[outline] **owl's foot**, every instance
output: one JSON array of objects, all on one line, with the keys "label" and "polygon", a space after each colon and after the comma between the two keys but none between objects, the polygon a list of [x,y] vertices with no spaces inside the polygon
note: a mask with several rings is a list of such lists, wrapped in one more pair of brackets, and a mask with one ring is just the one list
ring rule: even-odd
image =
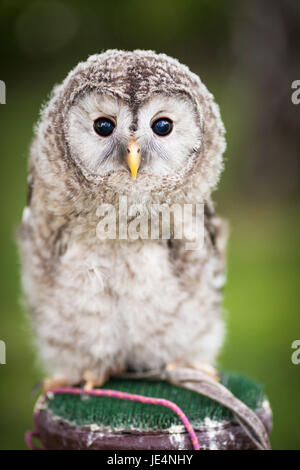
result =
[{"label": "owl's foot", "polygon": [[86,371],[83,375],[84,384],[83,389],[85,391],[89,391],[96,387],[100,387],[107,381],[109,377],[109,373],[103,373],[101,377],[97,379],[95,377],[90,371]]},{"label": "owl's foot", "polygon": [[[87,371],[83,375],[82,379],[84,383],[83,390],[86,391],[92,390],[93,388],[101,386],[108,380],[110,374],[108,373],[102,375],[101,378],[96,380],[91,372]],[[75,384],[69,381],[63,379],[51,378],[47,378],[43,381],[42,388],[45,394],[46,393],[56,388],[65,387],[75,386]]]},{"label": "owl's foot", "polygon": [[[124,372],[124,368],[115,368],[117,369],[107,371],[103,373],[99,376],[99,374],[94,374],[88,370],[83,374],[82,379],[84,383],[83,388],[84,391],[89,391],[96,387],[100,387],[107,382],[110,376]],[[47,378],[43,381],[42,386],[43,391],[46,393],[56,388],[74,386],[76,385],[74,383],[64,379],[60,379],[52,377],[53,378]]]},{"label": "owl's foot", "polygon": [[42,384],[42,388],[44,392],[45,393],[46,393],[56,388],[65,387],[73,385],[73,384],[68,381],[63,379],[51,378],[45,378]]},{"label": "owl's foot", "polygon": [[84,384],[83,389],[85,391],[89,391],[96,387],[100,387],[109,380],[110,377],[117,374],[122,374],[120,373],[124,372],[124,368],[120,367],[113,369],[111,369],[105,372],[99,377],[98,373],[96,379],[94,374],[90,371],[87,370],[83,375]]},{"label": "owl's foot", "polygon": [[221,380],[220,374],[218,372],[214,367],[207,363],[201,363],[194,365],[194,368],[205,373],[218,382]]},{"label": "owl's foot", "polygon": [[[202,363],[198,362],[200,363],[184,364],[184,367],[188,367],[202,372],[208,375],[216,381],[219,382],[221,378],[218,372],[214,367],[207,363]],[[179,368],[183,366],[183,364],[174,362],[171,362],[166,365],[167,370],[171,370],[177,368]]]}]

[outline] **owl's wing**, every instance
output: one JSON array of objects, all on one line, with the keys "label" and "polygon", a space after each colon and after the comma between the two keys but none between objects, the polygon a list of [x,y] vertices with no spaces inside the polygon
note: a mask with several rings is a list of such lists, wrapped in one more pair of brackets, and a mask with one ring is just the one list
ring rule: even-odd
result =
[{"label": "owl's wing", "polygon": [[214,209],[213,205],[210,201],[205,203],[204,208],[204,221],[206,232],[212,247],[220,261],[220,262],[224,268],[225,263],[225,259],[226,249],[228,234],[228,225],[226,221],[217,216]]},{"label": "owl's wing", "polygon": [[174,239],[168,240],[169,257],[175,274],[181,279],[181,283],[185,285],[187,289],[194,293],[199,287],[199,282],[203,282],[202,274],[208,264],[210,264],[213,278],[214,289],[218,290],[223,287],[225,280],[225,256],[227,236],[227,225],[225,221],[218,217],[215,213],[213,206],[211,202],[206,202],[204,208],[204,243],[202,248],[198,250],[186,249],[185,240],[180,240]]},{"label": "owl's wing", "polygon": [[[43,208],[43,204],[39,205],[38,216],[34,216],[35,212],[35,193],[38,186],[38,179],[35,178],[34,168],[29,168],[29,171],[27,183],[27,192],[26,205],[23,211],[22,221],[17,232],[17,237],[20,244],[31,245],[31,249],[38,250],[38,245],[47,256],[56,258],[62,256],[67,250],[70,234],[67,220],[60,217],[51,217]],[[37,181],[37,186],[35,189],[35,181]],[[41,197],[39,202],[44,201]]]}]

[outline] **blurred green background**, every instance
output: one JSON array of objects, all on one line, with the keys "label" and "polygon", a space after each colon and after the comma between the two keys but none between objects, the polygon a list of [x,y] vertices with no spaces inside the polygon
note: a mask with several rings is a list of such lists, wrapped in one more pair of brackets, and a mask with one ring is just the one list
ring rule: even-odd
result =
[{"label": "blurred green background", "polygon": [[298,1],[247,1],[171,0],[144,2],[133,0],[108,2],[102,1],[35,1],[1,0],[0,5],[0,79],[5,81],[7,89],[7,105],[0,105],[1,251],[0,284],[1,288],[0,339],[7,343],[7,365],[0,365],[0,449],[25,449],[23,437],[25,430],[32,427],[30,389],[41,377],[31,344],[30,331],[21,302],[18,258],[13,234],[19,222],[26,197],[26,174],[28,149],[41,104],[45,101],[53,85],[62,80],[70,69],[89,55],[109,48],[152,49],[177,57],[199,75],[213,93],[220,105],[227,132],[226,168],[219,188],[215,195],[218,212],[230,221],[231,233],[228,252],[228,281],[225,291],[225,303],[228,333],[226,343],[220,358],[220,366],[239,371],[264,383],[274,411],[273,449],[300,449],[300,367],[291,363],[291,343],[300,337],[299,293],[300,255],[299,245],[300,229],[299,215],[300,201],[299,168],[300,132],[300,107],[291,103],[291,82],[299,78],[300,5]]}]

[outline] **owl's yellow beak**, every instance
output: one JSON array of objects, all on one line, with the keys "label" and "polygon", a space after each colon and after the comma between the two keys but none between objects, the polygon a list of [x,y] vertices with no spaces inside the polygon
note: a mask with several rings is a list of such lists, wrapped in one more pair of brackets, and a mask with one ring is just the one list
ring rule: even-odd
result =
[{"label": "owl's yellow beak", "polygon": [[132,139],[129,143],[127,150],[127,154],[125,158],[125,160],[131,172],[133,178],[136,179],[137,172],[141,162],[140,148],[137,143],[136,140]]}]

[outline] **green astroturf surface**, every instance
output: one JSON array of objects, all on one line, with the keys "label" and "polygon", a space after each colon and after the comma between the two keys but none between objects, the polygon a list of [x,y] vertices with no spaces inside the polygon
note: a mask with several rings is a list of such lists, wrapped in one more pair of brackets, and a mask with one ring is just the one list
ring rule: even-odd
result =
[{"label": "green astroturf surface", "polygon": [[[181,424],[181,421],[173,411],[162,406],[145,404],[106,397],[98,397],[94,396],[84,397],[73,395],[59,394],[48,400],[48,406],[55,416],[59,416],[77,425],[96,424],[102,427],[107,426],[113,429],[142,429],[146,430],[165,429],[173,425]],[[163,398],[173,401],[181,408],[191,421],[193,426],[201,425],[206,417],[219,421],[233,417],[230,411],[208,398],[191,391],[162,382],[137,380],[119,380],[113,379],[106,383],[105,388],[159,398]],[[226,372],[222,374],[222,383],[231,390],[233,394],[254,410],[260,407],[264,398],[263,386],[238,374]]]}]

